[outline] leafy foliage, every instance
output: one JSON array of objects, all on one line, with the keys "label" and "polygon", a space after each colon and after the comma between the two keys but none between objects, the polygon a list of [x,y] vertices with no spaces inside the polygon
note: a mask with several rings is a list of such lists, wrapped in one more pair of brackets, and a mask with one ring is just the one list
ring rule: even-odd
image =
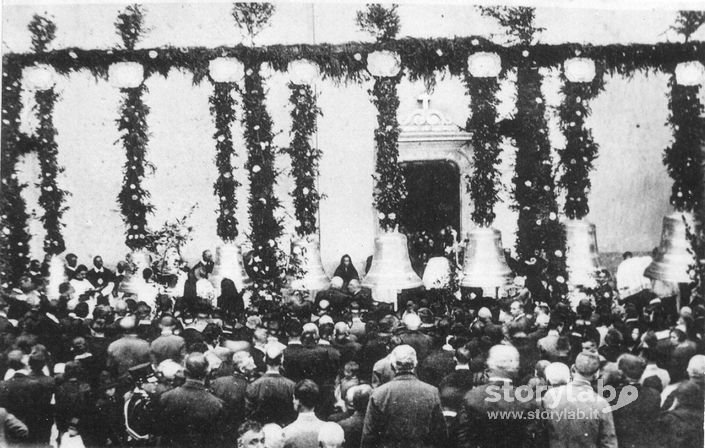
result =
[{"label": "leafy foliage", "polygon": [[591,112],[589,101],[598,95],[603,89],[604,83],[602,73],[597,73],[592,83],[576,83],[570,82],[562,75],[563,83],[561,90],[565,97],[559,108],[560,126],[566,139],[566,147],[558,151],[563,172],[558,185],[566,190],[566,201],[564,207],[565,215],[571,219],[581,219],[589,213],[588,196],[591,184],[589,175],[593,168],[593,162],[597,156],[599,147],[593,139],[591,130],[585,127],[585,121]]},{"label": "leafy foliage", "polygon": [[246,63],[245,89],[242,94],[244,110],[242,121],[244,129],[244,137],[248,151],[248,158],[246,166],[250,183],[250,195],[248,201],[251,233],[250,238],[253,248],[249,263],[253,279],[253,291],[256,297],[280,293],[285,273],[283,267],[287,262],[278,247],[277,239],[282,235],[282,224],[275,214],[281,203],[274,193],[277,173],[274,166],[276,152],[273,145],[272,119],[266,108],[265,102],[266,98],[263,82],[258,63],[253,65]]},{"label": "leafy foliage", "polygon": [[466,131],[472,133],[471,141],[473,149],[473,173],[468,176],[468,190],[471,196],[474,206],[472,217],[473,222],[480,226],[490,227],[495,219],[494,206],[499,201],[499,190],[501,186],[501,174],[499,170],[501,150],[499,146],[501,139],[499,128],[496,122],[497,118],[497,112],[496,108],[499,101],[496,95],[499,88],[499,82],[497,78],[476,78],[467,73],[465,77],[465,82],[470,100],[471,114],[466,123]]},{"label": "leafy foliage", "polygon": [[506,30],[507,34],[515,39],[520,44],[528,45],[532,43],[538,33],[545,30],[545,28],[535,26],[534,22],[535,16],[535,8],[527,7],[517,7],[495,6],[489,7],[477,6],[482,15],[493,18]]},{"label": "leafy foliage", "polygon": [[21,97],[21,68],[15,65],[3,64],[2,113],[1,131],[2,145],[0,172],[1,189],[0,200],[0,277],[1,287],[5,289],[15,285],[29,261],[29,245],[30,237],[27,226],[29,217],[26,210],[26,205],[21,193],[25,186],[18,181],[16,165],[20,156],[32,149],[19,130],[20,114],[22,106]]},{"label": "leafy foliage", "polygon": [[389,8],[380,4],[367,4],[366,10],[357,12],[356,17],[356,23],[359,29],[370,33],[379,42],[386,42],[395,39],[400,29],[400,18],[397,11],[398,5],[392,4]]},{"label": "leafy foliage", "polygon": [[56,176],[64,170],[57,165],[58,149],[55,139],[57,132],[53,124],[53,114],[55,101],[58,97],[53,88],[35,93],[36,102],[35,110],[39,123],[37,131],[37,147],[38,157],[41,169],[41,176],[39,184],[40,190],[39,204],[45,210],[41,220],[46,231],[44,242],[44,249],[47,254],[56,255],[66,250],[62,232],[63,225],[61,219],[67,208],[64,203],[67,192],[58,187]]},{"label": "leafy foliage", "polygon": [[292,107],[291,113],[292,123],[292,138],[290,146],[286,151],[291,158],[292,171],[295,181],[295,187],[292,193],[295,211],[296,222],[296,232],[301,236],[314,235],[317,231],[317,215],[321,196],[317,189],[316,185],[319,169],[319,163],[322,153],[320,149],[311,145],[311,139],[317,128],[317,117],[322,113],[317,104],[316,97],[312,87],[305,85],[296,85],[289,82],[290,95],[289,100]]},{"label": "leafy foliage", "polygon": [[121,37],[125,49],[130,50],[134,50],[136,44],[142,36],[145,30],[143,29],[144,21],[144,8],[138,4],[134,4],[128,6],[118,14],[118,17],[115,23],[117,34]]},{"label": "leafy foliage", "polygon": [[44,52],[47,50],[48,46],[55,37],[57,27],[53,21],[46,17],[35,14],[29,24],[28,28],[32,35],[31,39],[32,41],[32,47],[35,52]]},{"label": "leafy foliage", "polygon": [[148,90],[143,83],[139,88],[121,89],[124,95],[121,105],[121,116],[117,121],[118,129],[121,133],[120,139],[126,152],[126,159],[124,167],[123,185],[118,197],[118,202],[120,206],[124,221],[127,226],[126,235],[126,245],[134,250],[144,248],[147,243],[147,214],[153,212],[153,206],[148,203],[149,192],[142,188],[142,181],[144,177],[146,168],[154,170],[153,166],[145,160],[146,152],[149,137],[146,119],[150,109],[143,101],[143,94]]},{"label": "leafy foliage", "polygon": [[219,175],[214,185],[214,192],[219,202],[219,206],[217,222],[217,230],[218,236],[227,242],[234,241],[238,234],[236,213],[237,207],[236,190],[241,184],[235,177],[233,171],[232,157],[236,155],[233,147],[232,134],[230,127],[235,119],[235,100],[231,94],[235,89],[235,83],[214,83],[214,90],[210,98],[210,111],[214,117],[216,130],[214,136],[216,143],[216,164]]},{"label": "leafy foliage", "polygon": [[664,163],[673,181],[670,203],[679,211],[694,212],[703,206],[702,202],[704,184],[702,147],[705,143],[705,118],[701,117],[705,109],[699,99],[700,85],[688,86],[678,84],[673,75],[669,81],[671,92],[669,100],[670,113],[668,118],[668,122],[673,130],[674,136],[674,141],[664,152]]},{"label": "leafy foliage", "polygon": [[275,11],[275,7],[272,3],[246,2],[237,2],[233,4],[232,15],[238,27],[245,32],[249,38],[253,41],[256,36],[268,25],[271,17]]},{"label": "leafy foliage", "polygon": [[147,229],[144,248],[158,257],[156,258],[163,261],[170,250],[174,249],[181,255],[181,250],[186,244],[192,240],[193,225],[188,224],[197,205],[193,205],[185,216],[171,221],[165,221],[161,228],[156,230]]},{"label": "leafy foliage", "polygon": [[385,231],[390,231],[397,227],[402,203],[407,197],[407,191],[403,174],[398,162],[398,139],[400,131],[397,116],[399,101],[397,90],[400,76],[392,78],[377,78],[371,91],[372,101],[378,111],[377,120],[378,125],[374,132],[374,137],[377,150],[376,166],[374,175],[375,185],[373,195],[375,207],[377,211],[380,225]]},{"label": "leafy foliage", "polygon": [[670,29],[675,31],[684,36],[685,42],[689,41],[691,35],[695,33],[705,22],[705,11],[679,11],[675,25],[670,26]]}]

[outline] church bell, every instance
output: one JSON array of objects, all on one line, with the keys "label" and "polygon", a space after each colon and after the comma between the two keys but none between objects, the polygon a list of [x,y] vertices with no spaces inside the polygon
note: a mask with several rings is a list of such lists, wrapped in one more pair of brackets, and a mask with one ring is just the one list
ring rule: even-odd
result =
[{"label": "church bell", "polygon": [[504,288],[512,282],[512,272],[505,260],[501,239],[501,233],[498,229],[478,227],[469,232],[469,238],[465,252],[462,274],[461,287],[482,288],[485,295],[495,295],[497,288]]},{"label": "church bell", "polygon": [[216,291],[216,296],[220,296],[221,283],[223,279],[229,279],[233,281],[238,291],[241,292],[252,282],[245,270],[242,253],[240,246],[234,243],[226,243],[216,248],[216,258],[212,274],[208,277]]},{"label": "church bell", "polygon": [[689,251],[691,245],[686,235],[686,223],[694,231],[694,217],[689,213],[677,212],[664,217],[661,239],[657,254],[654,259],[644,272],[644,276],[653,280],[675,283],[688,283],[692,281],[689,275],[689,271],[695,262],[694,256]]},{"label": "church bell", "polygon": [[118,290],[126,294],[138,294],[140,290],[146,283],[143,277],[143,270],[151,266],[151,261],[150,256],[145,250],[136,250],[128,254],[127,260],[131,265],[135,267],[134,272],[127,270]]},{"label": "church bell", "polygon": [[569,284],[576,286],[594,287],[597,286],[596,277],[596,272],[599,268],[599,258],[596,235],[596,226],[588,221],[581,219],[566,220],[563,224],[566,232],[566,267],[569,279]]},{"label": "church bell", "polygon": [[295,270],[300,274],[291,278],[290,285],[292,289],[302,291],[306,290],[311,291],[319,291],[328,288],[330,281],[322,265],[320,250],[320,246],[317,240],[317,236],[315,235],[292,241],[291,246],[291,259]]},{"label": "church bell", "polygon": [[362,281],[362,285],[371,289],[376,300],[396,304],[396,296],[398,291],[420,287],[424,284],[421,279],[412,268],[408,252],[406,236],[398,232],[384,232],[376,237],[374,254],[369,272]]},{"label": "church bell", "polygon": [[60,295],[59,289],[61,284],[67,281],[66,270],[63,260],[57,255],[52,255],[52,256],[49,262],[49,269],[47,281],[46,292],[47,298],[50,300],[57,300]]}]

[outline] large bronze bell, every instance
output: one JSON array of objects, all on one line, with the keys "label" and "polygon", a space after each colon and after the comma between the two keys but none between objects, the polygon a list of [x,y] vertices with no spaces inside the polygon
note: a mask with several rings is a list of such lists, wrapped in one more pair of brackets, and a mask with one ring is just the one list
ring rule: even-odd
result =
[{"label": "large bronze bell", "polygon": [[512,282],[512,272],[506,262],[501,240],[501,232],[493,228],[478,227],[469,232],[469,239],[466,247],[461,281],[460,286],[465,287],[482,288],[484,294],[490,293],[495,296],[498,288],[504,288]]},{"label": "large bronze bell", "polygon": [[664,218],[660,245],[652,263],[645,269],[644,276],[653,280],[675,283],[688,283],[692,280],[689,275],[690,266],[695,264],[694,256],[688,252],[691,246],[686,236],[686,227],[684,219],[694,232],[694,217],[689,213],[676,212]]},{"label": "large bronze bell", "polygon": [[238,291],[242,292],[245,287],[251,284],[251,280],[245,270],[240,246],[234,243],[226,243],[216,248],[216,257],[213,271],[209,278],[216,291],[216,296],[220,296],[221,281],[226,278],[233,281]]},{"label": "large bronze bell", "polygon": [[596,228],[594,224],[582,219],[573,219],[563,222],[566,233],[566,267],[568,274],[568,283],[575,286],[593,287],[597,286],[596,275],[599,268],[599,257],[596,236]]},{"label": "large bronze bell", "polygon": [[317,291],[329,288],[330,280],[326,274],[322,264],[320,252],[320,246],[315,235],[295,240],[291,242],[291,254],[292,262],[296,265],[295,270],[300,274],[291,278],[290,285],[292,289],[302,291],[306,290],[313,291]]},{"label": "large bronze bell", "polygon": [[143,270],[151,267],[151,257],[145,250],[136,250],[128,254],[127,260],[134,267],[134,271],[128,270],[126,271],[125,276],[120,285],[118,291],[128,294],[138,294],[146,283],[143,277]]},{"label": "large bronze bell", "polygon": [[369,271],[362,281],[362,285],[371,289],[374,297],[378,301],[396,304],[396,294],[402,290],[420,287],[424,284],[421,279],[412,268],[408,252],[406,236],[395,231],[382,233],[375,238],[375,248],[371,266]]},{"label": "large bronze bell", "polygon": [[68,281],[64,261],[57,255],[52,255],[52,256],[49,262],[49,269],[46,287],[46,295],[49,300],[58,300],[60,295],[59,289],[61,284]]}]

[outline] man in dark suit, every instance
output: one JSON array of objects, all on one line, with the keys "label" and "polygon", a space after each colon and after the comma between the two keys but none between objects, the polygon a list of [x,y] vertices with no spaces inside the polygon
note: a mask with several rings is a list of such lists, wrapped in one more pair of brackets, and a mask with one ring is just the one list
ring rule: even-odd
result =
[{"label": "man in dark suit", "polygon": [[617,366],[626,384],[617,388],[614,400],[609,404],[616,405],[621,394],[625,395],[630,392],[636,393],[636,399],[621,407],[615,407],[613,414],[614,425],[619,447],[631,448],[656,446],[654,442],[658,428],[653,425],[660,413],[661,409],[660,391],[650,386],[651,383],[646,381],[641,385],[639,381],[646,367],[645,361],[641,358],[631,354],[622,354],[617,361]]},{"label": "man in dark suit", "polygon": [[267,348],[266,358],[267,372],[248,386],[246,392],[246,404],[250,418],[266,424],[275,423],[281,426],[287,425],[297,419],[293,404],[293,395],[295,383],[288,378],[281,375],[280,370],[283,356],[283,352],[274,346]]},{"label": "man in dark suit", "polygon": [[114,281],[115,277],[114,273],[110,270],[104,267],[102,257],[100,256],[94,256],[93,263],[94,267],[85,275],[87,279],[95,288],[100,289],[104,288],[109,283]]},{"label": "man in dark suit", "polygon": [[360,448],[393,447],[407,447],[414,448],[447,446],[447,433],[438,390],[434,387],[417,379],[413,372],[417,364],[416,352],[410,345],[400,345],[392,351],[392,364],[396,374],[394,379],[376,389],[370,398],[365,417]]},{"label": "man in dark suit", "polygon": [[202,253],[202,257],[196,265],[192,268],[192,272],[196,272],[199,269],[203,269],[206,275],[206,279],[213,272],[214,266],[213,256],[211,250],[204,250]]},{"label": "man in dark suit", "polygon": [[76,277],[76,273],[78,262],[78,258],[74,253],[70,253],[65,256],[65,269],[67,277],[69,281]]},{"label": "man in dark suit", "polygon": [[236,442],[235,437],[238,428],[244,422],[246,415],[246,390],[249,384],[248,377],[255,369],[255,365],[253,359],[247,351],[241,351],[235,353],[232,358],[235,370],[232,375],[222,376],[211,381],[209,389],[213,395],[223,401],[225,421],[224,426],[220,430],[224,438],[224,445],[233,447]]},{"label": "man in dark suit", "polygon": [[338,423],[343,429],[345,436],[344,448],[359,448],[360,446],[365,415],[370,396],[372,392],[372,387],[366,384],[362,384],[357,386],[354,386],[347,392],[353,396],[352,401],[354,411],[351,416],[340,421]]},{"label": "man in dark suit", "polygon": [[[486,384],[475,387],[466,394],[462,409],[457,418],[456,446],[460,448],[493,447],[518,448],[532,445],[533,437],[529,425],[530,420],[523,415],[531,411],[537,412],[538,407],[535,401],[521,402],[516,399],[515,388],[512,383],[519,369],[519,353],[514,347],[507,345],[495,345],[490,349],[487,361],[489,378]],[[500,418],[495,417],[490,413],[506,411],[515,413],[505,415]]]},{"label": "man in dark suit", "polygon": [[463,399],[473,386],[473,380],[474,374],[470,369],[469,363],[471,359],[471,352],[467,347],[463,346],[455,350],[455,354],[454,358],[456,363],[455,370],[447,375],[440,381],[439,390],[443,407],[457,413],[462,406]]},{"label": "man in dark suit", "polygon": [[53,378],[44,375],[42,371],[45,365],[45,355],[40,352],[32,352],[29,357],[29,369],[18,370],[10,380],[0,382],[0,402],[5,409],[26,424],[29,432],[26,442],[31,445],[45,445],[49,443],[51,428],[53,421],[53,412],[51,402],[55,389]]},{"label": "man in dark suit", "polygon": [[524,333],[524,335],[528,335],[531,325],[531,324],[524,311],[524,306],[522,302],[518,300],[514,300],[510,306],[510,313],[512,317],[511,321],[510,321],[505,324],[506,334],[514,336],[517,333]]},{"label": "man in dark suit", "polygon": [[410,345],[415,351],[417,355],[419,363],[422,363],[431,351],[434,344],[433,338],[420,331],[421,325],[422,323],[420,318],[417,314],[409,313],[404,316],[403,322],[407,328],[398,333],[404,344]]},{"label": "man in dark suit", "polygon": [[158,426],[164,439],[165,445],[176,447],[189,447],[214,446],[219,442],[218,438],[223,426],[224,409],[222,401],[210,393],[205,387],[204,383],[208,369],[208,364],[204,355],[200,353],[191,353],[185,360],[186,381],[183,385],[162,394],[159,401],[161,424]]}]

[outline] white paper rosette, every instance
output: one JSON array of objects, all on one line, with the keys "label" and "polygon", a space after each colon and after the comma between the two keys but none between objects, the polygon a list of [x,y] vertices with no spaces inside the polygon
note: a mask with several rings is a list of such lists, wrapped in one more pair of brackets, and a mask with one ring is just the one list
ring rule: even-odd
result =
[{"label": "white paper rosette", "polygon": [[240,82],[244,77],[245,72],[243,63],[235,58],[225,57],[220,57],[209,61],[209,73],[214,82]]},{"label": "white paper rosette", "polygon": [[698,85],[702,83],[705,76],[705,67],[698,61],[690,61],[688,62],[684,62],[677,64],[675,71],[676,78],[676,82],[681,85],[689,86]]},{"label": "white paper rosette", "polygon": [[468,70],[473,77],[494,77],[498,76],[501,70],[501,58],[497,53],[483,52],[478,52],[468,56]]},{"label": "white paper rosette", "polygon": [[37,64],[39,65],[30,66],[23,69],[23,85],[29,90],[47,90],[54,86],[55,83],[56,73],[53,67],[45,64]]},{"label": "white paper rosette", "polygon": [[592,82],[595,77],[596,72],[595,69],[595,64],[593,60],[588,58],[572,58],[564,61],[564,73],[569,82]]},{"label": "white paper rosette", "polygon": [[318,65],[306,59],[301,59],[290,62],[288,65],[287,70],[289,74],[290,81],[294,84],[299,85],[311,85],[319,78],[320,74]]},{"label": "white paper rosette", "polygon": [[401,58],[397,53],[385,50],[381,51],[376,51],[367,55],[367,68],[371,75],[378,77],[394,77],[401,71]]},{"label": "white paper rosette", "polygon": [[110,82],[114,87],[121,88],[134,88],[139,87],[144,80],[144,68],[140,63],[134,62],[117,62],[109,66],[109,76]]}]

